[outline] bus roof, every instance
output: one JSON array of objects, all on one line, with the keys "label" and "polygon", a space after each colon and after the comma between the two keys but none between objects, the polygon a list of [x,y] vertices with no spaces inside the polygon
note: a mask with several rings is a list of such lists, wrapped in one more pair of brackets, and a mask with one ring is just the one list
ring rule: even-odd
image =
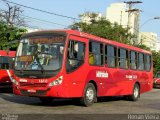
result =
[{"label": "bus roof", "polygon": [[66,34],[70,34],[79,36],[94,40],[96,40],[96,41],[105,43],[120,47],[128,49],[133,50],[140,52],[147,53],[151,54],[151,52],[140,48],[129,45],[122,43],[111,40],[104,38],[103,38],[90,34],[78,31],[79,30],[74,30],[62,29],[58,30],[58,29],[56,30],[43,30],[29,33],[24,36],[24,37],[26,36],[30,36],[39,34],[44,33],[42,34],[48,33],[61,32],[59,33]]},{"label": "bus roof", "polygon": [[15,57],[16,52],[14,51],[1,50],[0,51],[0,56],[4,56]]}]

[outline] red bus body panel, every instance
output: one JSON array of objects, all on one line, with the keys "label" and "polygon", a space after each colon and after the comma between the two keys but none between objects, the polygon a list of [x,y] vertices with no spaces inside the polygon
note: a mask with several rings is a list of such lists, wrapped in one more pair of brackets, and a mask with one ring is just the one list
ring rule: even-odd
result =
[{"label": "red bus body panel", "polygon": [[[88,59],[89,53],[88,51],[89,47],[89,39],[96,40],[103,43],[108,44],[114,45],[118,47],[122,47],[144,53],[151,54],[151,53],[145,50],[124,44],[94,36],[89,34],[78,32],[80,31],[69,30],[65,30],[65,31],[68,35],[66,43],[66,46],[68,46],[68,39],[72,39],[86,43],[86,48],[85,59],[84,64],[74,71],[70,73],[66,73],[66,59],[67,47],[65,47],[65,51],[64,60],[61,71],[54,77],[47,79],[42,79],[41,84],[39,79],[20,78],[14,75],[14,79],[18,81],[20,85],[16,86],[15,84],[13,85],[15,94],[31,96],[46,96],[62,98],[66,98],[83,97],[83,93],[86,86],[88,82],[92,82],[96,87],[97,92],[97,96],[112,96],[127,95],[131,95],[133,92],[133,88],[135,83],[138,82],[140,85],[140,92],[143,93],[151,90],[153,81],[152,82],[153,76],[153,66],[149,72],[145,71],[141,71],[128,69],[112,68],[108,68],[107,65],[101,66],[93,66],[89,65],[88,61],[90,60]],[[63,80],[62,84],[56,86],[50,87],[47,84],[55,80],[61,76],[63,76]],[[104,73],[109,76],[102,78],[104,77],[97,77],[98,72]],[[25,83],[21,82],[19,81],[25,81]]]},{"label": "red bus body panel", "polygon": [[[9,69],[0,69],[0,88],[12,87],[12,83],[10,79],[9,74],[12,76],[13,76],[13,70]],[[14,51],[8,51],[8,52],[5,50],[0,50],[0,56],[11,57],[15,57],[15,53],[17,52]]]},{"label": "red bus body panel", "polygon": [[16,52],[14,51],[1,50],[0,51],[0,56],[4,56],[15,57]]}]

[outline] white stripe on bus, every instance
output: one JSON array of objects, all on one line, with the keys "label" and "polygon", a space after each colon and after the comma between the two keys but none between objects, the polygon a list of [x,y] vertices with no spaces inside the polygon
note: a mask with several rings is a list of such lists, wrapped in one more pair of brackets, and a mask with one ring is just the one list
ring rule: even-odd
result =
[{"label": "white stripe on bus", "polygon": [[9,70],[6,70],[9,77],[11,81],[12,83],[13,81],[13,79],[11,75]]}]

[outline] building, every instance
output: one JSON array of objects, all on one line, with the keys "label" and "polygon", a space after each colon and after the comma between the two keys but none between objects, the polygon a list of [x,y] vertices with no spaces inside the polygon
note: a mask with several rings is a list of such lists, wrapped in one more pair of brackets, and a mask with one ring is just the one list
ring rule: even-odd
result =
[{"label": "building", "polygon": [[157,34],[152,32],[140,32],[139,36],[140,38],[140,43],[138,44],[143,44],[150,48],[152,50],[159,51],[160,49],[159,45],[158,38]]},{"label": "building", "polygon": [[139,31],[139,11],[132,12],[130,15],[130,23],[128,19],[129,17],[128,18],[129,13],[127,12],[128,10],[127,4],[125,3],[114,3],[112,4],[108,7],[107,6],[106,15],[106,19],[110,21],[111,23],[115,23],[115,22],[119,24],[120,25],[121,25],[125,28],[129,27],[130,28],[130,32],[136,36],[136,39],[133,41],[136,43],[140,42],[138,41]]},{"label": "building", "polygon": [[159,52],[160,52],[160,37],[158,37],[157,40],[156,49],[157,47],[156,51]]}]

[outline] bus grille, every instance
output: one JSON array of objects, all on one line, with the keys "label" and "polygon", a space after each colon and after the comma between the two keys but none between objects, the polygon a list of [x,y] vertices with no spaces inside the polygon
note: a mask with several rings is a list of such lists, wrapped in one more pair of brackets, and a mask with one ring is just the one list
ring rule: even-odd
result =
[{"label": "bus grille", "polygon": [[28,83],[20,82],[20,86],[24,86],[35,87],[46,87],[47,85],[47,83]]}]

